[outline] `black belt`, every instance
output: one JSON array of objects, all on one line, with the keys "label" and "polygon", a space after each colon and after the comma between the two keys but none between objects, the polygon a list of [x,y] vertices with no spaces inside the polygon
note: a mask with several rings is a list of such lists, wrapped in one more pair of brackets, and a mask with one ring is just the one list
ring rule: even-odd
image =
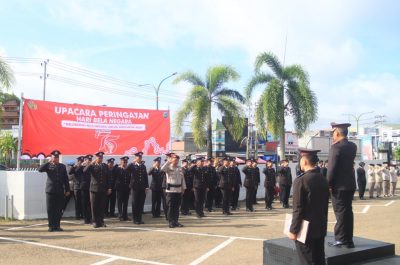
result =
[{"label": "black belt", "polygon": [[170,183],[166,184],[170,187],[176,187],[177,188],[183,186],[180,184],[168,184]]}]

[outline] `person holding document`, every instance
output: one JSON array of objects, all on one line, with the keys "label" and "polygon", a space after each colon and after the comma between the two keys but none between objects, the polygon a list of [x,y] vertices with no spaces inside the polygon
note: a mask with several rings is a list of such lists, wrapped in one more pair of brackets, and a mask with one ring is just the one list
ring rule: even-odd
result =
[{"label": "person holding document", "polygon": [[[317,168],[318,157],[317,153],[321,150],[299,149],[300,157],[300,166],[303,173],[296,178],[293,185],[293,216],[288,236],[290,239],[295,240],[296,249],[300,260],[300,264],[316,264],[318,265],[325,264],[324,240],[327,232],[328,204],[329,194],[329,188],[327,179],[321,173]],[[307,232],[305,243],[297,242],[297,236],[301,233]],[[309,222],[307,231],[302,231],[302,226],[304,220]]]}]

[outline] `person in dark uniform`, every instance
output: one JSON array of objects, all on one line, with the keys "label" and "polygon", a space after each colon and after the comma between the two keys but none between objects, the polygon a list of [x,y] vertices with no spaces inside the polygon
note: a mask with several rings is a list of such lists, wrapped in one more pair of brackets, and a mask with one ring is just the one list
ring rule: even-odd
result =
[{"label": "person in dark uniform", "polygon": [[83,174],[82,170],[79,170],[84,160],[84,156],[79,156],[81,157],[76,158],[76,163],[72,166],[70,167],[69,172],[68,172],[70,176],[73,176],[73,185],[75,200],[75,216],[77,220],[83,218],[83,211],[82,207],[83,205],[82,200],[81,183],[83,175]]},{"label": "person in dark uniform", "polygon": [[191,203],[193,199],[192,193],[193,185],[193,176],[191,170],[191,168],[195,165],[195,161],[191,161],[190,166],[189,168],[188,161],[186,160],[182,160],[182,168],[185,180],[186,188],[183,195],[182,199],[181,208],[181,214],[184,215],[191,215],[190,208]]},{"label": "person in dark uniform", "polygon": [[104,218],[104,213],[106,198],[107,195],[111,194],[112,190],[112,184],[110,180],[109,173],[109,169],[107,165],[103,161],[104,152],[98,152],[95,154],[96,158],[91,164],[87,164],[83,170],[83,172],[87,172],[91,175],[90,186],[90,196],[93,226],[94,228],[105,227]]},{"label": "person in dark uniform", "polygon": [[243,184],[246,189],[246,211],[250,212],[254,212],[253,203],[254,194],[256,185],[256,181],[257,169],[252,166],[252,162],[251,158],[246,160],[246,164],[243,168],[242,171],[245,175],[244,182]]},{"label": "person in dark uniform", "polygon": [[[75,206],[76,204],[76,200],[74,190],[74,175],[69,175],[69,173],[68,173],[68,177],[70,189],[70,193],[69,196],[66,196],[64,202],[64,204],[62,210],[61,217],[62,217],[67,208],[70,201],[73,198],[75,202]],[[74,164],[75,163],[70,163],[66,165],[67,171],[68,172],[70,171],[70,169]],[[76,217],[77,221],[79,218],[80,217]]]},{"label": "person in dark uniform", "polygon": [[353,143],[349,141],[347,137],[348,133],[348,129],[351,125],[347,123],[343,124],[332,123],[333,133],[333,143],[330,149],[329,156],[329,162],[327,176],[328,182],[331,189],[333,209],[337,220],[334,230],[335,238],[335,242],[330,242],[329,245],[335,247],[339,247],[354,248],[353,235],[354,218],[352,208],[352,202],[356,188],[356,183],[353,165],[357,150],[357,146]]},{"label": "person in dark uniform", "polygon": [[322,175],[325,177],[327,177],[327,172],[328,160],[325,160],[322,168]]},{"label": "person in dark uniform", "polygon": [[274,197],[276,182],[276,172],[274,168],[273,167],[273,162],[269,159],[266,163],[266,168],[264,168],[263,172],[265,175],[264,187],[265,189],[265,207],[268,211],[273,209],[272,204]]},{"label": "person in dark uniform", "polygon": [[279,183],[281,200],[283,205],[283,208],[289,208],[289,202],[288,204],[292,182],[292,178],[291,169],[289,166],[288,160],[286,159],[282,161],[282,165],[279,170]]},{"label": "person in dark uniform", "polygon": [[255,182],[255,187],[253,195],[253,204],[258,204],[257,201],[257,196],[258,188],[260,184],[261,180],[260,179],[260,169],[258,167],[257,160],[253,159],[252,162],[251,166],[255,169],[256,173]]},{"label": "person in dark uniform", "polygon": [[240,189],[242,186],[241,174],[239,169],[238,168],[236,163],[235,158],[232,158],[230,162],[230,166],[232,171],[233,177],[233,184],[234,189],[232,193],[231,202],[231,210],[235,211],[236,210],[239,208],[238,203],[240,191]]},{"label": "person in dark uniform", "polygon": [[[168,221],[168,207],[166,197],[166,175],[164,171],[160,171],[162,172],[163,179],[162,177],[162,197],[161,197],[163,209],[164,215],[166,220]],[[165,164],[167,161],[167,159],[165,159],[164,162]]]},{"label": "person in dark uniform", "polygon": [[221,190],[223,198],[222,199],[222,211],[224,215],[233,215],[230,211],[230,205],[232,194],[234,190],[234,176],[232,168],[230,166],[230,162],[228,157],[225,157],[222,162],[223,163],[221,167],[219,168],[218,172],[220,181],[219,182],[219,186]]},{"label": "person in dark uniform", "polygon": [[131,178],[130,185],[132,196],[132,202],[133,224],[144,224],[142,217],[146,195],[149,188],[147,171],[142,159],[143,152],[135,153],[135,161],[128,166],[128,170],[131,174]]},{"label": "person in dark uniform", "polygon": [[151,185],[150,183],[150,188],[152,192],[152,217],[155,218],[159,218],[161,215],[161,200],[163,191],[162,188],[162,184],[164,175],[161,169],[160,165],[161,161],[161,157],[158,157],[153,160],[153,164],[151,168],[148,173],[149,176],[152,176]]},{"label": "person in dark uniform", "polygon": [[[301,155],[300,164],[303,173],[294,180],[293,189],[293,214],[288,237],[295,241],[296,248],[300,263],[306,265],[311,264],[322,265],[326,264],[325,259],[324,242],[327,231],[328,205],[329,189],[328,182],[322,175],[320,171],[316,166],[318,159],[317,154],[320,150],[299,149]],[[302,224],[305,219],[309,224],[305,244],[296,240],[298,234],[301,230]]]},{"label": "person in dark uniform", "polygon": [[214,160],[213,158],[208,158],[206,162],[205,168],[207,169],[209,178],[209,189],[207,193],[206,200],[206,207],[209,213],[213,211],[213,206],[215,194],[218,182],[218,178],[216,169],[213,164]]},{"label": "person in dark uniform", "polygon": [[[222,194],[221,190],[217,184],[217,186],[215,192],[214,200],[215,206],[215,208],[220,208],[222,207],[221,202],[222,204]],[[219,169],[222,165],[222,161],[221,160],[216,158],[214,161],[214,167],[216,170],[217,173]],[[217,174],[217,182],[218,184],[220,180],[219,178],[219,174]]]},{"label": "person in dark uniform", "polygon": [[116,192],[118,209],[118,216],[120,221],[127,221],[129,220],[127,211],[129,198],[130,194],[130,186],[129,188],[130,180],[130,172],[127,170],[129,157],[125,156],[120,158],[120,164],[115,167],[115,183],[114,188]]},{"label": "person in dark uniform", "polygon": [[84,220],[84,224],[91,224],[92,222],[91,206],[90,197],[90,193],[89,189],[90,189],[91,176],[89,172],[83,172],[83,170],[86,166],[92,162],[93,155],[86,155],[83,162],[80,167],[78,167],[75,171],[82,175],[82,177],[80,185],[82,197],[82,211]]},{"label": "person in dark uniform", "polygon": [[[115,217],[116,194],[116,193],[115,189],[112,189],[112,191],[110,195],[107,195],[106,199],[105,216],[110,217]],[[115,169],[116,169],[114,165],[115,160],[114,158],[111,158],[107,159],[107,164],[110,171],[109,173],[110,181],[111,182],[113,187],[115,186]]]},{"label": "person in dark uniform", "polygon": [[49,162],[45,163],[39,167],[38,171],[47,173],[47,178],[45,190],[46,194],[46,200],[48,220],[48,232],[59,231],[64,231],[60,226],[63,204],[64,206],[65,196],[69,196],[70,189],[66,167],[65,165],[59,162],[60,151],[54,150],[51,155]]},{"label": "person in dark uniform", "polygon": [[179,221],[179,208],[181,204],[182,195],[183,195],[186,188],[185,180],[184,176],[183,169],[178,165],[180,157],[174,153],[167,154],[168,159],[166,163],[162,166],[161,171],[165,172],[166,188],[166,196],[168,208],[168,220],[170,228],[183,227],[183,226]]},{"label": "person in dark uniform", "polygon": [[367,180],[366,179],[366,173],[364,167],[365,167],[365,163],[360,161],[359,166],[357,169],[357,181],[359,194],[359,198],[362,200],[365,200],[364,195],[366,187]]},{"label": "person in dark uniform", "polygon": [[209,189],[209,182],[207,169],[203,167],[204,159],[205,158],[197,158],[196,162],[196,166],[194,166],[191,170],[191,171],[193,175],[193,185],[195,201],[195,207],[196,213],[199,218],[205,217],[204,212],[204,206],[205,196]]}]

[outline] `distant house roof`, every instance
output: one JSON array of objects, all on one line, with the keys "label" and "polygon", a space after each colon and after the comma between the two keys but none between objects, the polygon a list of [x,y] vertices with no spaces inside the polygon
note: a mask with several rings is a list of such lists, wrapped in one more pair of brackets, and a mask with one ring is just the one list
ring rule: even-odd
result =
[{"label": "distant house roof", "polygon": [[4,106],[18,106],[19,105],[17,101],[15,100],[8,100],[10,101],[6,101],[3,105]]},{"label": "distant house roof", "polygon": [[218,119],[214,122],[213,122],[212,126],[212,130],[217,131],[225,130],[223,131],[227,130],[226,129],[222,122]]}]

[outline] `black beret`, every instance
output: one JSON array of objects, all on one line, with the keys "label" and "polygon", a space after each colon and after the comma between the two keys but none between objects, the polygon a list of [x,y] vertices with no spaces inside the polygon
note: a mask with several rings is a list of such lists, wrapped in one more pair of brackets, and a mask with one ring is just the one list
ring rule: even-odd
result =
[{"label": "black beret", "polygon": [[98,152],[94,154],[96,155],[94,156],[101,157],[101,159],[104,155],[104,152]]},{"label": "black beret", "polygon": [[332,122],[331,125],[332,128],[347,128],[351,126],[351,124],[349,123],[338,123]]},{"label": "black beret", "polygon": [[314,155],[318,155],[316,154],[322,150],[311,149],[301,148],[300,148],[298,150],[300,154],[300,156]]},{"label": "black beret", "polygon": [[120,160],[123,160],[128,161],[129,159],[129,157],[127,156],[123,156],[125,157],[121,157]]},{"label": "black beret", "polygon": [[110,162],[114,163],[115,159],[114,158],[110,158],[106,160],[108,161],[106,162],[109,162],[110,164]]},{"label": "black beret", "polygon": [[158,157],[153,160],[155,162],[161,162],[161,157]]},{"label": "black beret", "polygon": [[55,150],[51,152],[51,155],[55,157],[59,157],[57,156],[61,155],[61,152],[57,150]]},{"label": "black beret", "polygon": [[138,152],[134,154],[134,156],[141,157],[143,156],[143,152]]}]

